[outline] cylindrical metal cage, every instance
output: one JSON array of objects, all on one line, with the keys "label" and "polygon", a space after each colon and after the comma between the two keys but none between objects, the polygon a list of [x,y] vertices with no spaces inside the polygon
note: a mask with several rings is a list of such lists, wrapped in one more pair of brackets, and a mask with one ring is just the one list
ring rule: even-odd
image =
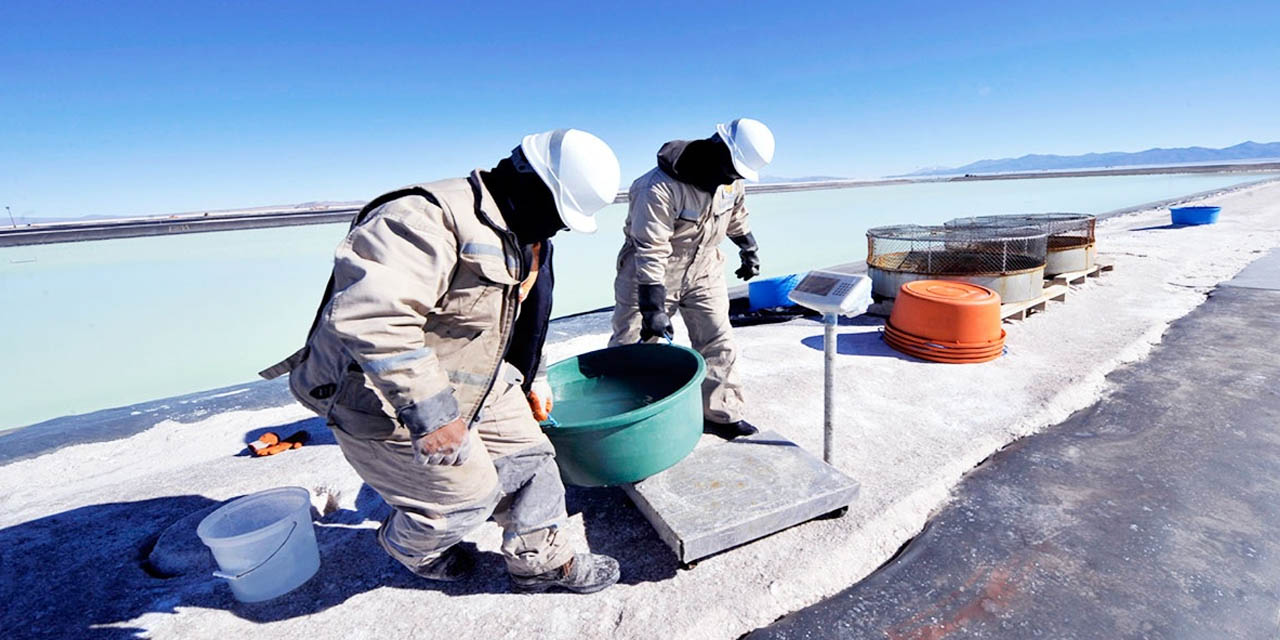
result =
[{"label": "cylindrical metal cage", "polygon": [[1020,227],[1032,226],[1043,230],[1048,236],[1047,243],[1048,253],[1045,272],[1048,276],[1087,269],[1092,266],[1096,254],[1095,239],[1096,217],[1090,214],[1076,213],[1043,213],[1029,214],[993,215],[957,218],[944,224],[949,228]]},{"label": "cylindrical metal cage", "polygon": [[985,275],[1015,272],[1042,267],[1045,262],[1047,250],[1047,234],[1036,227],[950,227],[910,225],[896,225],[870,229],[867,233],[868,243],[868,265],[888,271],[903,271],[925,275]]},{"label": "cylindrical metal cage", "polygon": [[1096,217],[1090,214],[1076,213],[1041,213],[1039,214],[1023,214],[991,215],[956,218],[943,225],[947,227],[984,227],[989,226],[1012,227],[1037,227],[1043,230],[1048,237],[1048,247],[1049,251],[1086,246],[1095,243]]},{"label": "cylindrical metal cage", "polygon": [[994,226],[956,227],[908,225],[897,225],[873,228],[867,232],[868,244],[867,262],[875,294],[884,297],[895,297],[900,286],[912,280],[936,278],[963,280],[995,289],[1006,302],[1026,300],[1039,295],[1042,289],[1048,242],[1046,231],[1034,226]]}]

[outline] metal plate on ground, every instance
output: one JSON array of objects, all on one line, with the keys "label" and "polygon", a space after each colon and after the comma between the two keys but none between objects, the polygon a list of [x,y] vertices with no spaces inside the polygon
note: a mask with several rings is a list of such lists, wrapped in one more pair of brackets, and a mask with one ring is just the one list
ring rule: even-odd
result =
[{"label": "metal plate on ground", "polygon": [[856,498],[860,484],[775,432],[765,431],[756,435],[698,449],[675,466],[624,489],[681,562],[687,563],[754,540],[848,506]]}]

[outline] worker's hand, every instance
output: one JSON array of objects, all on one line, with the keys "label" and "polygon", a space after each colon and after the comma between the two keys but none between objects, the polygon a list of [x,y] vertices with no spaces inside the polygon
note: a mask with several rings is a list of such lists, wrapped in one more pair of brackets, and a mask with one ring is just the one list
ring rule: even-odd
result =
[{"label": "worker's hand", "polygon": [[527,396],[534,418],[540,422],[546,421],[550,416],[554,403],[551,387],[544,376],[535,377],[532,387]]},{"label": "worker's hand", "polygon": [[760,274],[760,261],[757,254],[758,246],[752,233],[748,233],[741,236],[731,237],[730,239],[739,249],[739,254],[741,261],[741,266],[735,273],[739,279],[746,281]]},{"label": "worker's hand", "polygon": [[428,434],[414,439],[413,444],[415,461],[424,465],[445,465],[458,466],[463,464],[468,457],[470,443],[469,432],[465,423],[459,418]]},{"label": "worker's hand", "polygon": [[644,311],[642,314],[642,324],[640,334],[641,341],[647,341],[653,338],[662,337],[669,339],[673,338],[674,334],[674,329],[668,315],[661,311]]},{"label": "worker's hand", "polygon": [[642,342],[661,336],[671,340],[674,334],[669,315],[664,311],[666,307],[666,293],[664,285],[654,284],[639,284],[638,289],[638,307],[642,316],[640,338]]},{"label": "worker's hand", "polygon": [[760,274],[760,261],[755,251],[740,251],[741,267],[734,272],[738,278],[744,281],[747,281]]}]

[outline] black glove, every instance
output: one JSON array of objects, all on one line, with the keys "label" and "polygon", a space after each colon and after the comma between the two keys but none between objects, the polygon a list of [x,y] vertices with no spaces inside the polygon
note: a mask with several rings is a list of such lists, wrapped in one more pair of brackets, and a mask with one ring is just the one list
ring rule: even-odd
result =
[{"label": "black glove", "polygon": [[732,242],[739,247],[739,254],[741,262],[740,268],[734,272],[742,281],[747,281],[760,274],[760,261],[757,253],[758,247],[751,232],[741,236],[730,238]]},{"label": "black glove", "polygon": [[665,305],[666,293],[663,285],[647,284],[640,284],[638,291],[638,305],[642,315],[642,325],[640,335],[641,341],[646,341],[652,338],[661,336],[669,339],[673,337],[674,331],[669,317],[665,311]]}]

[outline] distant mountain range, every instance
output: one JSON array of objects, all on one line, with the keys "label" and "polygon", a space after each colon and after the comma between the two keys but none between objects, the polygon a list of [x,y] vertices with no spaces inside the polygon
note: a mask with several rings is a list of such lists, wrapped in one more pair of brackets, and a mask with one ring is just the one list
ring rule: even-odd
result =
[{"label": "distant mountain range", "polygon": [[912,176],[966,174],[981,174],[1052,170],[1087,169],[1142,165],[1164,165],[1197,164],[1249,160],[1280,159],[1280,142],[1262,143],[1249,141],[1221,149],[1198,147],[1166,148],[1154,148],[1138,152],[1121,152],[1093,153],[1071,156],[1032,154],[1014,158],[988,159],[953,168],[931,167],[907,175]]}]

